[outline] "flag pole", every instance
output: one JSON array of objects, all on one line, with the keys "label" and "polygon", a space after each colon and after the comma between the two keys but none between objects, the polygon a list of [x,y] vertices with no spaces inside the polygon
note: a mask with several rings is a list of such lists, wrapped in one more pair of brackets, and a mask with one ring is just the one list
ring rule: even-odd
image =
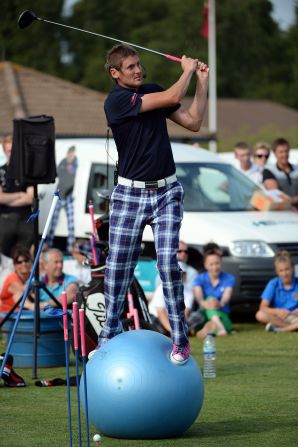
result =
[{"label": "flag pole", "polygon": [[[216,15],[215,0],[208,0],[208,55],[209,77],[209,95],[208,112],[209,132],[214,135],[216,135],[217,129],[217,101],[216,78]],[[209,140],[209,150],[212,152],[217,152],[217,140]]]}]

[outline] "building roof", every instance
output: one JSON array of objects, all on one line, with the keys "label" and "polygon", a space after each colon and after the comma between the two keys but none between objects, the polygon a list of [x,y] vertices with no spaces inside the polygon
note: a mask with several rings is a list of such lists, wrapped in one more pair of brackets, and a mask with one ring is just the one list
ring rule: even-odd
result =
[{"label": "building roof", "polygon": [[[57,136],[105,136],[107,128],[103,105],[106,94],[98,92],[47,74],[11,62],[1,62],[0,67],[0,135],[12,132],[12,119],[38,115],[48,115],[54,117]],[[298,119],[298,111],[270,101],[234,99],[218,99],[217,103],[218,139],[231,138],[240,133],[257,134],[259,130],[270,126],[279,129],[282,135],[286,135],[290,128],[297,127]],[[208,105],[200,133],[191,132],[168,120],[168,130],[171,139],[181,141],[193,140],[194,141],[207,140],[212,136],[208,130]],[[187,107],[190,103],[192,98],[186,98],[181,102]]]},{"label": "building roof", "polygon": [[[27,116],[46,115],[54,117],[57,136],[106,136],[107,126],[103,106],[106,94],[101,93],[35,70],[14,63],[2,62],[0,66],[0,134],[6,134],[12,132],[12,119],[17,118],[22,118]],[[173,140],[194,139],[208,139],[209,133],[207,128],[201,129],[200,134],[191,132],[169,121],[168,126],[169,135]]]}]

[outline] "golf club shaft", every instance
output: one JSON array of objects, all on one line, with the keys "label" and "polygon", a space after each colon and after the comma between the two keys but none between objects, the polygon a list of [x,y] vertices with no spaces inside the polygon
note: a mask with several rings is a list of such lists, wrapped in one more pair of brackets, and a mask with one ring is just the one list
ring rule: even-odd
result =
[{"label": "golf club shaft", "polygon": [[[164,57],[170,60],[180,63],[182,59],[171,55],[167,54],[145,47],[132,43],[122,40],[105,35],[82,29],[73,26],[67,25],[60,23],[37,17],[37,20],[46,22],[52,24],[79,31],[89,34],[107,39],[116,42],[121,43],[140,49],[159,55]],[[208,72],[210,68],[208,68],[204,71]]]},{"label": "golf club shaft", "polygon": [[79,331],[78,316],[78,305],[77,301],[74,301],[72,305],[73,309],[73,336],[74,344],[75,358],[76,376],[76,380],[77,402],[77,406],[78,428],[79,447],[82,447],[81,422],[80,405],[80,395],[79,388],[80,384],[79,373],[79,345],[78,341],[79,339],[78,335]]}]

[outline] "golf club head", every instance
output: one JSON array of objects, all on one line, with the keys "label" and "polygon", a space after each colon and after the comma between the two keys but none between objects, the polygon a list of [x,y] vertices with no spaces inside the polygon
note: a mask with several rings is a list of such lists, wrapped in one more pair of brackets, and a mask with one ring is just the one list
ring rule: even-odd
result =
[{"label": "golf club head", "polygon": [[38,18],[34,12],[30,10],[26,10],[22,12],[18,20],[18,22],[19,28],[23,29],[29,26],[30,26],[33,21],[38,20]]}]

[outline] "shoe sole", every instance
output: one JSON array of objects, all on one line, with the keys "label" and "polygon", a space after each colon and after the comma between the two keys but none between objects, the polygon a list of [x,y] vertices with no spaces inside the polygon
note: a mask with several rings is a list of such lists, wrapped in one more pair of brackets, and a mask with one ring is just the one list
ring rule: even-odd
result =
[{"label": "shoe sole", "polygon": [[177,365],[181,365],[181,366],[188,362],[189,358],[189,357],[186,359],[182,361],[177,361],[174,357],[172,353],[170,355],[170,359],[173,364]]}]

